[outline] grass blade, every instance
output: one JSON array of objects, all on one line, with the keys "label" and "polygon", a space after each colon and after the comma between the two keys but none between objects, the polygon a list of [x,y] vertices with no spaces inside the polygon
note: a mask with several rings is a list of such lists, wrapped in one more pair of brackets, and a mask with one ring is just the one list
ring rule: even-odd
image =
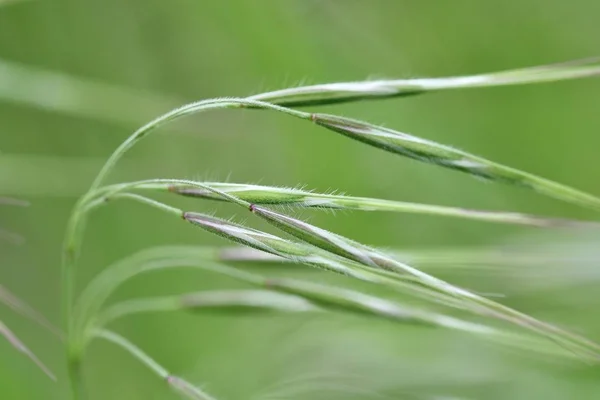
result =
[{"label": "grass blade", "polygon": [[62,339],[62,333],[42,315],[15,295],[8,290],[4,286],[0,285],[0,301],[18,313],[37,323],[58,337]]},{"label": "grass blade", "polygon": [[5,205],[16,206],[25,207],[29,205],[29,202],[22,200],[9,197],[0,197],[0,205]]},{"label": "grass blade", "polygon": [[0,321],[0,335],[4,337],[14,348],[26,356],[40,369],[52,380],[56,381],[56,377],[37,357],[7,326]]}]

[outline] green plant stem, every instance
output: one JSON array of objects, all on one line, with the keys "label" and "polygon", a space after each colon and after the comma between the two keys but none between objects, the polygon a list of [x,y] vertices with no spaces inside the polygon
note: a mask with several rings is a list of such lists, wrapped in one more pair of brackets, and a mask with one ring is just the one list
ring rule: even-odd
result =
[{"label": "green plant stem", "polygon": [[[258,101],[232,98],[224,98],[201,101],[183,106],[153,120],[136,131],[113,152],[93,182],[89,190],[76,204],[69,219],[63,247],[61,268],[62,294],[62,305],[63,323],[66,333],[66,352],[69,376],[70,381],[78,381],[81,374],[77,372],[80,368],[81,349],[77,348],[77,343],[73,337],[73,329],[71,321],[71,317],[74,293],[74,284],[77,254],[78,254],[86,220],[85,215],[87,203],[123,155],[140,140],[152,131],[168,122],[190,114],[213,109],[255,107],[274,110],[305,119],[310,119],[310,114]],[[76,390],[77,383],[73,383],[73,398],[76,400],[84,398],[83,391]]]},{"label": "green plant stem", "polygon": [[219,274],[241,282],[257,286],[264,285],[263,278],[254,274],[221,264],[216,263],[212,255],[215,251],[187,246],[167,246],[143,251],[134,255],[118,261],[108,267],[95,277],[83,291],[78,301],[74,316],[76,338],[82,347],[87,345],[94,327],[94,319],[110,295],[123,283],[134,276],[153,271],[171,268],[190,268]]},{"label": "green plant stem", "polygon": [[[87,213],[100,203],[90,202],[90,192],[79,200],[69,220],[63,254],[62,272],[63,290],[63,322],[66,332],[67,368],[73,399],[77,400],[86,398],[84,386],[82,379],[81,360],[83,350],[80,346],[80,341],[76,338],[73,324],[71,319],[73,306],[75,262],[79,250]],[[120,194],[119,197],[132,199],[141,202],[168,212],[181,215],[181,211],[162,203],[134,194]]]},{"label": "green plant stem", "polygon": [[124,154],[140,140],[154,130],[170,121],[195,113],[206,111],[213,109],[230,108],[244,108],[253,107],[277,111],[303,119],[307,120],[311,120],[311,114],[260,101],[241,98],[219,98],[200,101],[183,106],[159,117],[145,125],[136,131],[115,150],[105,164],[91,185],[90,192],[100,187],[104,180],[115,165]]},{"label": "green plant stem", "polygon": [[147,367],[169,385],[172,389],[177,391],[186,397],[193,400],[215,400],[213,397],[183,379],[169,373],[168,370],[127,339],[109,330],[101,329],[94,332],[94,336],[103,339],[116,345],[127,351],[139,361]]},{"label": "green plant stem", "polygon": [[160,377],[166,380],[170,375],[168,371],[139,348],[123,337],[109,330],[102,329],[94,332],[94,336],[105,340],[117,345],[127,351]]}]

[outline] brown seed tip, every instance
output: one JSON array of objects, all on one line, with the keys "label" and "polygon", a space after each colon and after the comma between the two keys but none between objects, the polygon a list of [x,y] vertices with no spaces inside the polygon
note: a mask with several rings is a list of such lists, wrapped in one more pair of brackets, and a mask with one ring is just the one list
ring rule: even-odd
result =
[{"label": "brown seed tip", "polygon": [[249,207],[250,212],[255,212],[256,208],[256,205],[254,204],[250,204]]}]

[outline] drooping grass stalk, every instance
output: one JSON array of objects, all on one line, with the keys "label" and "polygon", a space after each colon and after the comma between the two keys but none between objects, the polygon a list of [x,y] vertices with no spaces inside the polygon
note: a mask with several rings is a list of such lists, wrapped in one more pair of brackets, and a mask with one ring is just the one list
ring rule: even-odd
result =
[{"label": "drooping grass stalk", "polygon": [[157,374],[157,375],[166,380],[170,375],[167,370],[136,346],[128,340],[121,336],[109,330],[98,330],[94,332],[94,336],[98,338],[104,339],[121,347],[127,351],[144,364],[151,370]]},{"label": "drooping grass stalk", "polygon": [[301,118],[310,119],[310,114],[256,101],[241,99],[215,99],[193,103],[172,111],[146,124],[135,132],[115,150],[101,170],[88,191],[76,204],[68,221],[63,247],[61,272],[63,285],[62,296],[62,304],[63,324],[66,329],[68,370],[72,378],[73,392],[75,397],[79,398],[79,383],[75,382],[79,373],[81,355],[78,351],[77,344],[73,339],[73,328],[71,318],[74,294],[75,262],[79,250],[86,221],[85,215],[87,203],[94,195],[94,191],[98,189],[108,174],[123,155],[141,139],[154,130],[168,122],[194,113],[211,109],[228,108],[242,108],[250,106],[256,106],[281,112]]},{"label": "drooping grass stalk", "polygon": [[[104,181],[121,157],[140,140],[159,127],[182,117],[207,110],[225,108],[255,108],[275,111],[316,123],[321,126],[377,147],[428,163],[462,171],[472,175],[528,188],[549,196],[594,209],[600,209],[600,199],[584,192],[514,169],[426,140],[359,121],[322,114],[312,114],[257,100],[262,97],[258,95],[253,98],[225,98],[201,101],[178,108],[148,123],[135,132],[113,152],[85,195],[77,202],[69,220],[63,250],[62,272],[64,325],[67,333],[67,357],[75,396],[77,396],[78,372],[81,355],[74,340],[74,327],[71,319],[73,302],[75,262],[79,250],[90,202],[94,202]],[[374,93],[367,96],[388,96],[403,90],[408,91],[438,90],[450,88],[518,84],[567,79],[594,75],[598,73],[597,60],[557,65],[471,77],[449,78],[444,81],[421,81],[421,86],[409,90],[398,81],[391,94]],[[328,88],[310,89],[308,95],[299,91],[268,93],[261,98],[284,104],[287,98],[291,104],[316,104],[341,100],[360,100],[366,96],[364,86],[348,96],[348,91]],[[334,238],[329,238],[337,251],[346,252],[344,256],[358,258],[358,263],[369,264],[374,261],[365,254],[352,250],[352,245]],[[224,198],[239,204],[248,204],[244,200],[216,191]],[[143,200],[138,197],[127,195],[132,199]],[[355,92],[361,90],[361,94],[357,96]],[[203,188],[215,191],[213,187]],[[145,203],[152,204],[152,200]]]},{"label": "drooping grass stalk", "polygon": [[[173,213],[174,208],[170,207],[157,206],[158,202],[150,201],[142,196],[136,195],[130,196],[126,193],[115,193],[114,196],[118,198],[119,197],[129,198],[134,200],[141,201],[146,204],[156,207],[161,210],[166,211],[177,216],[179,216],[181,212],[177,210]],[[110,285],[114,285],[116,281],[118,285],[119,279],[115,280],[114,277],[111,277],[105,281],[110,282]],[[325,298],[329,298],[331,295],[331,290],[328,289],[325,293],[321,293],[321,296],[325,296]],[[107,296],[101,296],[93,295],[89,298],[96,299],[101,299]],[[273,283],[270,282],[266,284],[269,287],[273,287]],[[353,294],[351,298],[356,300],[357,295]],[[273,237],[266,237],[272,241],[274,241]],[[510,338],[505,340],[514,341],[514,339]],[[240,205],[245,205],[242,201]],[[200,260],[196,259],[195,261],[196,263]],[[168,262],[172,262],[172,260],[168,260]],[[109,293],[109,291],[104,293]],[[262,238],[264,239],[264,235]]]},{"label": "drooping grass stalk", "polygon": [[88,207],[93,207],[104,202],[109,198],[114,198],[116,194],[132,190],[168,191],[187,196],[217,200],[224,200],[220,193],[230,194],[236,198],[249,204],[287,206],[303,208],[342,210],[383,211],[443,216],[497,223],[522,225],[540,227],[577,227],[598,226],[597,222],[542,217],[519,213],[477,210],[417,203],[411,203],[373,198],[357,197],[341,195],[316,193],[304,190],[245,184],[238,184],[214,182],[202,182],[178,179],[150,179],[141,181],[110,185],[94,192],[97,197],[88,203]]},{"label": "drooping grass stalk", "polygon": [[213,397],[181,378],[173,375],[165,368],[139,348],[128,340],[112,331],[102,329],[94,332],[95,337],[103,339],[120,347],[128,352],[166,382],[173,390],[183,395],[187,398],[193,400],[215,400]]},{"label": "drooping grass stalk", "polygon": [[[462,331],[481,336],[486,339],[513,347],[529,349],[544,354],[572,358],[572,353],[553,350],[534,338],[506,331],[409,306],[404,306],[386,299],[328,285],[315,284],[293,279],[273,279],[240,271],[214,262],[211,258],[218,253],[215,249],[197,248],[186,246],[173,246],[146,250],[133,257],[121,261],[106,270],[84,292],[80,304],[86,303],[84,298],[96,302],[96,306],[85,308],[92,324],[88,326],[89,336],[88,341],[93,338],[95,331],[104,329],[107,324],[123,316],[142,312],[181,311],[196,311],[216,308],[243,312],[268,310],[291,312],[340,311],[387,319],[405,324],[414,324]],[[101,302],[127,279],[140,273],[162,268],[172,268],[181,266],[205,269],[237,278],[242,275],[244,281],[270,290],[211,291],[184,295],[130,300],[119,303],[100,312]]]},{"label": "drooping grass stalk", "polygon": [[[368,247],[300,221],[250,204],[250,210],[280,228],[303,240],[327,251],[371,267],[376,267],[400,273],[407,273],[416,277],[427,287],[438,290],[442,293],[473,303],[485,309],[488,314],[517,324],[535,331],[567,346],[575,344],[584,351],[591,352],[594,356],[598,355],[599,347],[594,343],[537,320],[511,309],[462,289],[458,288],[380,253]],[[213,218],[196,214],[185,213],[184,218],[191,222],[198,223],[212,232],[267,252],[279,255],[285,254],[288,249],[289,243],[281,247],[281,240],[271,235],[265,234],[255,230],[251,231]],[[206,188],[228,200],[245,207],[248,203],[216,189],[208,187]],[[334,271],[348,274],[355,277],[359,276],[347,269],[340,271],[337,267],[331,268],[331,264],[327,263],[326,268]],[[293,257],[297,258],[300,254],[294,253]],[[222,228],[229,225],[229,229]]]},{"label": "drooping grass stalk", "polygon": [[[193,312],[214,309],[244,313],[260,311],[299,312],[325,312],[338,311],[394,321],[399,323],[455,330],[480,336],[484,339],[511,347],[518,348],[545,355],[573,358],[572,353],[551,348],[533,337],[523,335],[409,306],[399,304],[386,299],[351,290],[286,278],[273,279],[255,275],[252,283],[270,290],[224,290],[203,292],[184,295],[129,300],[118,303],[93,316],[90,339],[94,337],[93,332],[104,329],[110,322],[127,315],[149,312],[180,311],[189,311]],[[152,263],[152,256],[157,257],[154,261],[164,262],[166,254],[173,254],[169,268],[180,266],[181,252],[194,252],[199,256],[193,258],[196,267],[208,263],[214,272],[223,272],[232,268],[215,263],[207,257],[212,253],[204,249],[180,247],[155,248],[142,253],[147,262]],[[133,276],[138,268],[135,264],[124,262],[112,268],[112,275]],[[125,281],[118,278],[117,282],[105,280],[110,292]]]},{"label": "drooping grass stalk", "polygon": [[[410,276],[400,276],[391,272],[382,270],[371,270],[358,263],[353,263],[326,252],[320,251],[297,242],[292,242],[254,229],[250,229],[236,224],[206,215],[197,213],[185,213],[181,210],[160,203],[139,195],[133,195],[119,191],[113,190],[90,202],[88,210],[99,204],[104,204],[112,199],[125,198],[136,200],[173,214],[197,225],[213,233],[268,253],[288,258],[293,261],[367,282],[386,285],[402,292],[407,292],[430,301],[434,301],[459,308],[463,308],[453,297],[430,286],[424,285],[422,281]],[[249,204],[230,195],[211,188],[215,193],[220,193],[227,199],[244,207],[250,206]],[[195,184],[209,188],[200,183]]]},{"label": "drooping grass stalk", "polygon": [[[245,228],[215,218],[186,213],[186,218],[191,222],[229,239],[293,261],[316,266],[335,272],[345,274],[361,280],[399,289],[415,295],[423,295],[425,299],[436,300],[444,304],[464,309],[487,316],[492,316],[534,331],[570,348],[576,347],[597,357],[600,353],[600,348],[596,344],[497,303],[460,288],[454,286],[376,252],[375,250],[365,250],[362,256],[356,254],[366,248],[354,242],[345,243],[337,254],[350,258],[369,267],[382,268],[387,271],[393,266],[392,271],[413,275],[416,279],[408,283],[390,280],[388,276],[379,276],[367,273],[363,270],[352,268],[348,265],[320,257],[299,257],[297,252],[286,255],[285,250],[292,242],[286,242],[286,246],[275,247],[272,240],[256,245],[263,238],[262,233],[255,234],[255,230]],[[336,237],[327,236],[328,242],[311,240],[313,245],[335,252],[335,246],[343,244],[346,238]],[[322,233],[317,227],[315,232]],[[339,268],[339,264],[346,269]]]},{"label": "drooping grass stalk", "polygon": [[[182,211],[147,198],[143,196],[113,191],[89,203],[88,211],[96,205],[103,204],[114,199],[125,198],[139,201],[143,203],[176,215],[196,224],[213,233],[269,253],[286,257],[295,262],[301,263],[328,271],[352,277],[363,281],[387,285],[403,292],[408,292],[425,299],[438,301],[443,304],[450,305],[455,303],[454,299],[449,297],[445,294],[433,291],[429,287],[424,287],[420,281],[408,276],[401,276],[385,271],[367,269],[360,264],[347,261],[326,252],[320,252],[313,248],[296,242],[292,242],[257,230],[251,229],[203,214],[193,213],[186,213]],[[240,201],[242,206],[246,206],[245,202],[233,199],[233,201]],[[226,197],[231,198],[231,196],[223,193]],[[461,308],[456,303],[455,306]]]},{"label": "drooping grass stalk", "polygon": [[568,62],[475,75],[434,78],[424,78],[331,83],[291,88],[253,95],[248,98],[291,107],[331,104],[372,99],[397,97],[453,89],[479,88],[540,83],[582,78],[600,75],[600,58],[596,57]]},{"label": "drooping grass stalk", "polygon": [[326,252],[295,242],[213,217],[197,213],[185,213],[185,219],[194,224],[210,232],[225,238],[261,251],[270,254],[287,259],[292,262],[306,265],[330,272],[350,277],[365,282],[386,286],[403,293],[407,293],[429,301],[434,301],[447,306],[453,306],[459,308],[464,308],[455,298],[428,286],[419,280],[407,275],[402,276],[386,271],[369,269],[359,263],[348,261]]},{"label": "drooping grass stalk", "polygon": [[255,285],[262,285],[262,280],[253,274],[214,262],[214,250],[187,246],[169,246],[143,251],[115,263],[105,269],[86,286],[79,298],[73,315],[74,327],[73,339],[79,353],[82,353],[89,339],[95,323],[96,318],[105,302],[113,292],[127,280],[144,273],[171,268],[192,268],[220,274],[239,281]]},{"label": "drooping grass stalk", "polygon": [[527,188],[541,194],[594,210],[600,211],[600,198],[570,187],[517,169],[502,165],[457,149],[428,140],[390,129],[356,120],[325,114],[313,114],[312,119],[319,125],[348,137],[381,149],[390,152],[426,163],[464,172],[471,175],[489,180]]},{"label": "drooping grass stalk", "polygon": [[525,327],[567,346],[575,344],[583,350],[600,358],[600,345],[519,312],[515,310],[445,282],[397,260],[377,250],[307,223],[273,211],[253,205],[251,211],[273,225],[305,242],[340,256],[368,266],[398,273],[411,275],[420,280],[426,286],[465,301],[466,305],[472,304],[476,306],[472,311],[476,311],[482,306],[491,315]]},{"label": "drooping grass stalk", "polygon": [[213,290],[179,295],[127,300],[110,307],[99,314],[96,319],[96,323],[99,329],[120,318],[139,313],[176,311],[199,312],[215,310],[221,313],[234,313],[243,314],[255,312],[285,312],[292,313],[315,312],[319,309],[306,299],[301,297],[269,290],[258,290]]},{"label": "drooping grass stalk", "polygon": [[[306,120],[311,120],[329,129],[334,130],[385,149],[391,149],[401,154],[427,162],[461,170],[478,176],[528,187],[548,195],[594,208],[600,208],[600,200],[583,192],[516,170],[432,142],[353,120],[321,114],[311,114],[263,102],[245,99],[226,98],[202,101],[184,106],[168,113],[150,122],[135,132],[111,155],[93,183],[88,194],[84,195],[73,211],[68,227],[64,246],[63,279],[65,283],[63,307],[65,315],[70,315],[73,288],[71,287],[73,267],[84,223],[82,209],[89,197],[94,195],[94,191],[98,189],[108,174],[123,155],[140,140],[157,128],[169,122],[190,114],[220,108],[242,108],[253,107],[272,110]],[[68,332],[70,330],[69,323],[65,323]]]},{"label": "drooping grass stalk", "polygon": [[[357,197],[334,194],[323,194],[305,190],[258,185],[212,182],[200,182],[220,191],[231,194],[240,199],[253,204],[262,205],[283,205],[292,207],[341,210],[382,211],[419,214],[477,220],[487,222],[544,227],[584,226],[595,224],[587,221],[577,221],[543,217],[519,213],[479,210],[427,204],[406,202],[364,197]],[[211,191],[187,184],[147,183],[141,183],[134,188],[159,190],[166,189],[172,192],[186,196],[218,200],[223,200],[221,196]]]},{"label": "drooping grass stalk", "polygon": [[[397,282],[333,260],[312,255],[310,251],[296,244],[262,232],[237,225],[212,217],[195,213],[184,213],[183,218],[216,234],[263,251],[285,257],[289,257],[296,261],[370,282],[376,282],[391,286],[407,288],[414,292],[425,289],[426,297],[437,299],[474,312],[504,320],[532,330],[576,351],[583,352],[596,357],[600,354],[600,347],[594,343],[518,312],[502,305],[447,283],[387,256],[371,248],[298,220],[254,205],[249,205],[250,210],[279,228],[319,248],[368,267],[374,267],[377,271],[407,274],[415,279],[408,285]],[[217,189],[207,187],[213,192],[221,195],[226,199],[244,207],[249,204]],[[138,195],[131,196],[121,193],[114,193],[115,196],[123,196],[139,200],[152,206],[155,202]],[[101,202],[105,202],[110,197],[105,197]],[[159,209],[172,208],[159,206]],[[175,214],[180,215],[181,211],[177,210]]]},{"label": "drooping grass stalk", "polygon": [[[526,267],[533,264],[548,263],[555,261],[554,256],[538,254],[532,256],[516,254],[499,250],[466,248],[458,248],[423,250],[425,249],[410,249],[402,250],[386,249],[386,253],[398,259],[406,260],[409,264],[418,266],[420,269],[435,270],[439,269],[444,270],[450,268],[454,271],[462,269],[472,271],[484,269],[491,271],[504,271],[506,266]],[[240,246],[224,247],[219,254],[219,259],[225,262],[287,262],[292,261],[276,255],[266,253],[250,248]]]}]

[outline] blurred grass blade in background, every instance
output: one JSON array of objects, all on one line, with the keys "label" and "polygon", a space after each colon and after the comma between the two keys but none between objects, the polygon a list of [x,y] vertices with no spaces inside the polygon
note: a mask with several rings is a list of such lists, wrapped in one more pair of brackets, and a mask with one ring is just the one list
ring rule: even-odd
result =
[{"label": "blurred grass blade in background", "polygon": [[63,72],[53,71],[0,59],[0,100],[73,116],[130,125],[140,123],[166,110],[174,108],[183,101],[164,95],[125,87],[105,82],[99,82],[74,76]]},{"label": "blurred grass blade in background", "polygon": [[4,337],[14,348],[26,356],[38,366],[47,376],[53,380],[56,380],[56,377],[19,338],[3,323],[0,320],[0,335]]},{"label": "blurred grass blade in background", "polygon": [[49,331],[61,339],[63,334],[50,322],[42,315],[30,306],[16,296],[3,286],[0,284],[0,302],[5,304],[16,312],[35,322]]}]

